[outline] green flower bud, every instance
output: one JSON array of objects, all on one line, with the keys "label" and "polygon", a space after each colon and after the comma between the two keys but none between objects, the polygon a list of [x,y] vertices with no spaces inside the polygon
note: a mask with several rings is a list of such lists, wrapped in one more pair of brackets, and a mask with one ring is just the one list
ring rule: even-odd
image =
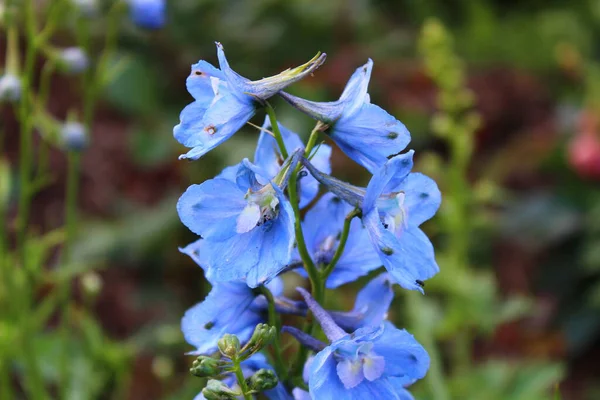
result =
[{"label": "green flower bud", "polygon": [[199,356],[193,363],[190,369],[190,373],[195,376],[202,377],[210,377],[219,375],[221,372],[221,367],[223,366],[223,362],[219,360],[206,356]]},{"label": "green flower bud", "polygon": [[273,341],[276,335],[276,328],[272,327],[267,324],[262,323],[257,325],[252,336],[248,342],[245,347],[249,350],[251,354],[256,353],[269,344]]},{"label": "green flower bud", "polygon": [[240,342],[237,336],[230,334],[225,334],[218,342],[218,347],[222,354],[227,357],[231,359],[235,359],[240,351]]},{"label": "green flower bud", "polygon": [[273,370],[261,369],[248,379],[248,384],[251,389],[256,391],[261,392],[272,389],[276,387],[278,383],[278,379],[276,374]]},{"label": "green flower bud", "polygon": [[201,391],[206,400],[236,400],[241,393],[236,392],[231,389],[222,382],[217,380],[209,380],[206,387]]}]

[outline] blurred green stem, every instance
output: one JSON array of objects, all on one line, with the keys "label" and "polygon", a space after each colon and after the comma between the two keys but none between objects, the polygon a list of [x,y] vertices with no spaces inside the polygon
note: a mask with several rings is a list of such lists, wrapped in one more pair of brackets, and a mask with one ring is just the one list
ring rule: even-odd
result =
[{"label": "blurred green stem", "polygon": [[242,392],[243,398],[246,400],[252,400],[252,396],[249,393],[248,387],[245,379],[243,373],[239,360],[232,360],[233,362],[233,369],[239,385]]}]

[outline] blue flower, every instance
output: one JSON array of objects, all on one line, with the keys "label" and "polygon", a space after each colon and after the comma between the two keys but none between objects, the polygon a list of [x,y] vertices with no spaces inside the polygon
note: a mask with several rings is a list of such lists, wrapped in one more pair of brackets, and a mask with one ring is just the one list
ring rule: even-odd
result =
[{"label": "blue flower", "polygon": [[310,364],[308,382],[310,395],[314,399],[366,399],[370,398],[391,399],[407,399],[404,386],[424,377],[429,367],[430,359],[425,349],[407,331],[398,329],[388,322],[379,325],[361,328],[350,334],[343,331],[307,292],[299,288],[309,307],[331,343],[316,354]]},{"label": "blue flower", "polygon": [[7,73],[7,74],[0,76],[0,103],[5,101],[14,103],[20,99],[21,95],[21,81],[17,76],[13,74]]},{"label": "blue flower", "polygon": [[[268,363],[264,355],[260,353],[257,353],[241,363],[242,371],[245,378],[248,378],[261,369],[274,370]],[[264,394],[269,400],[292,400],[293,398],[287,392],[284,386],[280,382],[276,387],[270,390],[265,391]],[[232,389],[239,390],[237,379],[234,374],[230,373],[225,376],[222,381]],[[205,400],[205,398],[200,392],[193,400]]]},{"label": "blue flower", "polygon": [[431,218],[439,208],[441,201],[441,195],[437,186],[433,180],[419,173],[410,173],[413,163],[413,150],[391,158],[384,166],[375,172],[366,189],[353,186],[321,173],[308,162],[303,161],[311,174],[331,191],[353,206],[361,208],[362,214],[362,222],[368,233],[370,240],[382,263],[396,282],[406,289],[423,291],[423,281],[432,277],[440,270],[435,260],[433,245],[425,234],[419,229],[419,225]]},{"label": "blue flower", "polygon": [[140,27],[148,29],[159,29],[164,25],[166,17],[165,12],[166,4],[165,0],[128,0],[130,8],[130,15],[133,22]]},{"label": "blue flower", "polygon": [[81,48],[77,47],[67,47],[69,48],[62,49],[59,54],[59,58],[66,71],[70,73],[80,73],[84,71],[88,68],[89,64],[89,60],[86,54]]},{"label": "blue flower", "polygon": [[389,156],[401,152],[410,141],[410,134],[404,125],[394,117],[378,106],[370,103],[369,95],[367,91],[373,64],[370,59],[365,65],[357,69],[348,82],[338,101],[332,102],[313,102],[283,92],[279,93],[283,98],[295,107],[328,126],[326,132],[349,157],[373,173],[384,164]]},{"label": "blue flower", "polygon": [[[292,208],[282,191],[287,181],[283,178],[268,182],[268,174],[245,159],[237,168],[235,181],[220,177],[206,181],[199,185],[191,185],[179,200],[177,207],[180,219],[187,227],[206,241],[208,251],[203,252],[203,262],[207,279],[216,282],[243,280],[251,287],[255,287],[272,279],[287,266],[291,259],[291,254],[295,238],[294,231],[294,216]],[[289,162],[286,169],[294,168],[295,163]],[[269,183],[263,185],[258,180]]]},{"label": "blue flower", "polygon": [[[272,178],[276,176],[280,171],[283,159],[275,138],[263,130],[260,135],[254,157],[254,163],[261,168]],[[313,177],[304,173],[298,181],[299,205],[302,208],[308,205],[317,196],[319,189],[319,182]],[[314,152],[311,158],[311,162],[321,171],[327,173],[331,172],[330,160],[331,152],[331,147],[322,143]],[[304,147],[302,142],[299,136],[282,125],[278,123],[279,128],[287,151],[290,155],[293,151]],[[271,130],[271,124],[267,116],[263,125],[264,129]]]},{"label": "blue flower", "polygon": [[217,48],[220,70],[205,61],[201,61],[192,66],[192,71],[186,82],[187,88],[195,100],[180,113],[180,124],[174,128],[174,137],[184,146],[192,148],[187,154],[181,155],[180,159],[197,159],[228,139],[240,129],[255,113],[257,109],[262,106],[263,102],[291,84],[310,74],[325,61],[325,54],[318,55],[304,65],[284,71],[277,75],[256,81],[251,81],[241,76],[231,69],[225,56],[223,46],[217,42]]},{"label": "blue flower", "polygon": [[[331,262],[339,243],[339,239],[343,226],[345,217],[353,208],[332,193],[327,193],[308,211],[302,223],[302,227],[308,251],[314,263],[318,266],[325,266]],[[351,282],[382,265],[377,253],[370,244],[367,231],[359,220],[355,219],[352,223],[345,250],[328,278],[326,284],[328,288],[335,288],[346,283]],[[293,258],[295,262],[300,262],[300,257],[296,249]],[[306,277],[306,273],[302,268],[299,273]]]}]

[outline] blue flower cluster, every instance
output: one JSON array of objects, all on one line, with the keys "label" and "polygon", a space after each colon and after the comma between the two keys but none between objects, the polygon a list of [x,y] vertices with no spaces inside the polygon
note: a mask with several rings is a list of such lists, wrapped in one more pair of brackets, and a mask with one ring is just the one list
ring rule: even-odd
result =
[{"label": "blue flower cluster", "polygon": [[[393,284],[423,293],[424,281],[438,273],[432,244],[419,226],[432,217],[440,206],[441,196],[434,180],[413,171],[413,151],[403,152],[410,141],[410,134],[401,122],[370,101],[367,89],[373,65],[371,60],[355,71],[338,101],[319,103],[293,96],[283,91],[289,85],[312,74],[325,60],[325,54],[319,54],[305,64],[270,77],[252,81],[236,73],[229,65],[222,45],[217,43],[219,69],[204,60],[194,64],[185,84],[194,101],[181,111],[180,122],[174,129],[174,137],[190,150],[179,158],[196,160],[234,135],[262,108],[269,114],[262,127],[253,160],[245,159],[235,166],[227,167],[215,178],[189,187],[179,200],[177,210],[181,221],[200,238],[181,250],[199,264],[213,288],[205,300],[187,311],[181,323],[185,339],[196,348],[191,354],[208,355],[216,352],[218,340],[225,334],[234,334],[243,342],[249,340],[257,324],[267,322],[267,313],[271,305],[278,313],[306,316],[310,311],[329,340],[326,344],[293,327],[282,328],[315,354],[304,361],[304,386],[289,378],[265,394],[271,399],[380,399],[413,399],[406,387],[426,375],[429,365],[428,354],[412,335],[385,320],[394,295]],[[354,308],[346,312],[326,310],[304,289],[299,288],[301,300],[286,298],[281,274],[290,272],[309,277],[315,294],[317,283],[332,290],[384,266],[386,271],[370,281],[358,294]],[[331,177],[330,159],[332,148],[326,144],[316,144],[318,134],[332,140],[344,153],[371,173],[372,177],[365,189]],[[306,146],[298,135],[277,122],[267,100],[278,95],[290,104],[318,121]],[[262,357],[257,368],[271,368]],[[315,201],[322,186],[327,192]],[[229,386],[235,385],[231,376],[225,383]],[[271,299],[265,297],[263,290],[269,290]]]}]

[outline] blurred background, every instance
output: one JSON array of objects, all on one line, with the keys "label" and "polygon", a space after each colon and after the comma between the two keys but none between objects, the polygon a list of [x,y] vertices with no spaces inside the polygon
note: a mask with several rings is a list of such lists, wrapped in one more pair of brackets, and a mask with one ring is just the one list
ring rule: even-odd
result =
[{"label": "blurred background", "polygon": [[[411,331],[432,354],[432,369],[412,390],[417,399],[555,399],[592,400],[600,398],[598,359],[600,355],[600,109],[600,2],[592,0],[570,1],[316,0],[168,0],[165,25],[148,31],[134,24],[125,9],[111,15],[111,1],[100,2],[97,13],[84,19],[73,7],[62,10],[48,42],[57,47],[76,46],[84,23],[90,60],[117,71],[99,89],[86,149],[79,154],[78,222],[66,268],[58,267],[64,234],[66,185],[71,154],[39,133],[44,131],[34,122],[30,156],[38,164],[42,158],[49,172],[32,197],[26,233],[40,267],[32,279],[13,263],[19,184],[22,114],[11,104],[0,104],[0,192],[8,245],[0,249],[6,275],[0,287],[0,387],[13,398],[29,398],[27,369],[33,357],[48,393],[57,394],[61,355],[66,352],[69,389],[64,397],[74,399],[192,399],[204,385],[187,373],[192,360],[178,325],[185,310],[203,299],[209,288],[199,267],[176,249],[196,239],[178,220],[175,207],[178,196],[192,183],[199,183],[253,153],[258,131],[249,126],[196,163],[176,160],[186,150],[171,137],[181,109],[192,100],[184,85],[191,65],[202,58],[216,65],[215,40],[224,44],[232,68],[248,78],[257,79],[303,63],[320,50],[328,54],[327,62],[311,77],[291,86],[290,92],[312,100],[336,100],[353,70],[371,58],[375,61],[370,87],[371,100],[403,121],[413,136],[409,148],[416,149],[416,169],[435,178],[444,194],[441,212],[424,226],[435,245],[441,273],[426,283],[426,297],[399,290],[389,314],[392,320]],[[48,79],[47,113],[61,121],[80,110],[87,89],[77,75],[54,73]],[[363,186],[370,176],[336,148],[332,158],[334,176]],[[306,138],[314,121],[275,98],[279,120]],[[330,306],[349,310],[361,282],[344,287],[342,295],[329,295]],[[32,90],[40,90],[48,55],[39,51],[32,64]],[[17,285],[21,277],[30,284],[27,301],[9,296],[7,276]],[[52,11],[52,1],[33,2],[35,18],[41,26]],[[4,66],[8,37],[3,29],[0,38],[0,63]],[[19,53],[25,58],[27,31],[19,28]],[[108,31],[116,33],[110,52],[102,52]],[[60,302],[61,286],[70,292],[68,305]],[[264,117],[260,112],[252,121],[261,126]]]}]

